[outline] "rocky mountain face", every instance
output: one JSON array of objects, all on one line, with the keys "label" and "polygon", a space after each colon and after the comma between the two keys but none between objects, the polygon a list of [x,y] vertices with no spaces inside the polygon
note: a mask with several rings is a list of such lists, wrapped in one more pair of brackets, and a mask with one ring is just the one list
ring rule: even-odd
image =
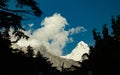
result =
[{"label": "rocky mountain face", "polygon": [[[43,46],[41,46],[38,48],[33,48],[36,54],[37,51],[41,51],[39,52],[44,56],[42,57],[47,57],[48,58],[48,62],[49,61],[54,64],[51,65],[54,67],[58,67],[56,68],[60,71],[62,71],[62,68],[70,68],[71,71],[75,70],[75,68],[71,68],[72,65],[78,67],[82,66],[81,65],[80,63],[72,59],[68,59],[58,56],[52,54],[47,51],[46,47],[42,45]],[[14,49],[17,49],[15,48],[20,49],[21,49],[21,50],[26,52],[27,48],[28,47],[20,47],[19,45],[15,44],[14,43],[11,47]]]},{"label": "rocky mountain face", "polygon": [[[81,42],[80,41],[76,47],[75,47],[71,53],[65,56],[57,56],[52,54],[48,52],[46,47],[42,45],[41,46],[37,48],[33,48],[36,54],[37,51],[41,51],[39,52],[44,56],[42,57],[47,57],[48,58],[48,62],[49,61],[54,64],[52,64],[53,67],[57,67],[58,70],[62,71],[62,68],[70,68],[73,64],[73,66],[80,67],[81,66],[80,62],[82,62],[82,55],[85,53],[89,54],[89,48],[87,44],[82,41]],[[15,44],[14,43],[11,47],[15,49],[16,48],[21,50],[25,52],[26,52],[27,48],[28,47],[20,47],[19,45]],[[72,71],[76,69],[74,68],[73,68],[69,70],[71,70]]]},{"label": "rocky mountain face", "polygon": [[83,54],[87,53],[88,54],[89,54],[89,50],[90,50],[88,46],[85,42],[81,41],[80,41],[77,46],[73,49],[71,53],[65,56],[62,56],[63,58],[72,59],[76,61],[78,61],[82,62],[82,58]]},{"label": "rocky mountain face", "polygon": [[[71,59],[62,58],[59,56],[54,55],[48,52],[46,48],[44,47],[46,46],[42,46],[38,49],[41,49],[39,50],[43,56],[49,58],[48,61],[49,61],[54,64],[51,66],[56,67],[57,67],[58,70],[62,71],[62,67],[65,68],[69,68],[73,65],[74,66],[80,67],[80,64],[78,62]],[[70,70],[76,70],[74,68]]]}]

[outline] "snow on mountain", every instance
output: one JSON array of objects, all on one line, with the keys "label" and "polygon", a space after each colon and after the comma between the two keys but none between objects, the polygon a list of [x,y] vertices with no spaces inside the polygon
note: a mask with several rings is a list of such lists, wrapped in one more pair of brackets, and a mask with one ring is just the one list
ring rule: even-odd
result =
[{"label": "snow on mountain", "polygon": [[77,44],[77,45],[72,51],[71,53],[65,56],[61,56],[61,57],[69,59],[72,59],[76,61],[82,61],[82,55],[86,53],[89,54],[89,47],[88,46],[85,42],[81,41]]},{"label": "snow on mountain", "polygon": [[[62,71],[62,66],[64,68],[71,68],[71,71],[75,70],[76,69],[72,67],[72,69],[71,67],[72,65],[78,67],[82,66],[81,65],[80,63],[74,60],[70,59],[62,58],[59,56],[57,56],[48,52],[47,48],[43,45],[41,45],[41,46],[37,48],[33,48],[34,50],[34,52],[39,51],[40,51],[40,53],[44,56],[42,57],[46,57],[49,59],[46,61],[50,61],[52,63],[52,67],[56,67],[58,69],[56,70]],[[27,47],[22,47],[16,44],[12,44],[11,48],[12,47],[14,49],[19,49],[25,52],[27,49]]]},{"label": "snow on mountain", "polygon": [[[35,52],[40,51],[40,53],[44,56],[42,57],[47,57],[48,58],[48,62],[49,60],[50,62],[54,64],[52,64],[53,67],[57,67],[57,69],[61,71],[62,70],[62,66],[65,68],[69,68],[73,65],[79,67],[82,65],[78,63],[81,62],[82,62],[82,55],[85,53],[89,54],[89,48],[87,44],[82,41],[81,42],[80,41],[76,47],[75,47],[71,53],[65,56],[60,56],[62,57],[58,56],[57,56],[48,52],[46,47],[45,46],[41,46],[38,48],[33,48]],[[13,49],[17,49],[16,48],[21,50],[25,52],[26,52],[27,48],[28,47],[20,47],[20,46],[16,44],[12,44],[11,48],[12,46]],[[75,68],[70,69],[73,70],[75,70]]]}]

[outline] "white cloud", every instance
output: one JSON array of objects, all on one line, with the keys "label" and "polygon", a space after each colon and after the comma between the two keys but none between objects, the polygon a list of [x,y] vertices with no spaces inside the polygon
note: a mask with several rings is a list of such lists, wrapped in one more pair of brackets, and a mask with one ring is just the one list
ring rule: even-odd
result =
[{"label": "white cloud", "polygon": [[66,44],[69,39],[68,36],[69,35],[68,31],[67,31],[64,29],[67,24],[68,24],[65,18],[61,16],[62,15],[55,13],[57,14],[52,15],[54,16],[47,17],[43,20],[41,24],[43,27],[40,28],[34,31],[30,36],[29,40],[25,41],[25,39],[20,39],[22,40],[18,41],[17,45],[18,44],[21,46],[26,46],[30,45],[34,47],[38,47],[42,45],[46,46],[46,47],[48,50],[50,52],[57,55],[61,55],[62,54],[62,50]]},{"label": "white cloud", "polygon": [[75,28],[71,28],[69,31],[70,35],[76,34],[80,32],[80,31],[83,32],[87,31],[88,30],[83,27],[83,26],[79,26]]},{"label": "white cloud", "polygon": [[70,42],[74,42],[73,38],[71,36],[69,39]]},{"label": "white cloud", "polygon": [[32,23],[30,24],[29,25],[30,28],[34,26],[34,24]]},{"label": "white cloud", "polygon": [[[26,34],[30,36],[30,38],[28,40],[24,39],[19,40],[17,43],[18,44],[21,46],[26,46],[30,45],[34,48],[39,47],[42,45],[44,45],[48,50],[50,52],[56,55],[62,55],[62,50],[66,45],[68,41],[71,42],[73,42],[74,41],[72,37],[69,38],[68,36],[72,34],[77,33],[81,30],[83,29],[84,31],[84,27],[81,27],[73,28],[67,31],[66,29],[65,31],[65,26],[68,25],[66,18],[62,17],[60,14],[56,13],[55,14],[51,15],[53,16],[47,17],[43,20],[41,24],[42,26],[43,27],[39,28],[32,33],[33,34],[29,34],[31,33],[31,30],[25,32]],[[32,26],[35,24],[31,24],[28,26]]]}]

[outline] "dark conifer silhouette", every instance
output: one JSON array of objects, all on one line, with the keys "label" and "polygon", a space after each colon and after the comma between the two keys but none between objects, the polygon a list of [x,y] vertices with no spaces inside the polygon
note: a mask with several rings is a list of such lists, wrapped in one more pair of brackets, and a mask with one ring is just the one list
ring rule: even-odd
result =
[{"label": "dark conifer silhouette", "polygon": [[102,30],[103,38],[103,39],[108,40],[109,40],[110,36],[109,35],[108,29],[106,24],[104,24],[103,27],[103,32]]},{"label": "dark conifer silhouette", "polygon": [[[120,38],[120,17],[118,16],[115,20],[112,16],[112,27],[113,31],[111,35],[110,35],[107,27],[106,24],[103,26],[103,32],[102,30],[103,38],[102,35],[98,35],[96,31],[94,30],[93,29],[93,34],[95,42],[95,46],[94,47],[90,47],[91,51],[90,49],[89,63],[89,66],[92,70],[93,71],[93,75],[110,75],[108,74],[112,75],[110,74],[114,75],[118,73],[119,74],[120,74],[118,69],[116,69],[120,67],[119,62],[120,64],[120,40],[119,42]],[[102,38],[100,40],[98,37],[98,36]]]},{"label": "dark conifer silhouette", "polygon": [[37,5],[38,4],[34,1],[36,0],[17,0],[17,2],[18,2],[16,7],[18,7],[22,8],[24,6],[29,6],[33,11],[33,12],[36,16],[40,16],[42,12]]},{"label": "dark conifer silhouette", "polygon": [[[39,69],[36,70],[40,70],[40,71],[45,73],[43,74],[47,73],[51,73],[60,72],[55,68],[57,67],[52,67],[52,63],[49,61],[47,57],[43,57],[43,56],[38,50],[36,57],[36,61],[37,65],[35,66]],[[39,67],[36,66],[40,65],[39,66]]]},{"label": "dark conifer silhouette", "polygon": [[14,0],[17,1],[17,6],[15,7],[19,8],[17,7],[22,8],[24,8],[24,6],[27,6],[31,8],[32,10],[28,12],[28,10],[16,10],[18,9],[14,10],[8,9],[9,5],[8,7],[7,2],[11,1],[9,0],[0,0],[0,28],[4,28],[5,29],[4,34],[4,36],[3,37],[7,39],[9,39],[9,33],[8,33],[10,29],[10,27],[13,27],[14,29],[13,35],[14,34],[19,37],[18,38],[16,41],[13,42],[16,42],[22,37],[28,38],[29,37],[25,35],[21,30],[26,30],[22,27],[21,22],[23,19],[24,21],[23,15],[19,15],[22,14],[27,14],[34,13],[31,15],[40,16],[41,16],[42,12],[37,5],[37,3],[33,0]]},{"label": "dark conifer silhouette", "polygon": [[112,17],[111,21],[112,19],[112,25],[113,33],[112,33],[114,37],[113,36],[114,40],[115,40],[119,41],[120,39],[120,16],[116,16],[118,17],[115,19]]},{"label": "dark conifer silhouette", "polygon": [[34,51],[31,46],[28,46],[27,49],[27,54],[25,54],[29,57],[33,57],[35,55],[34,52]]}]

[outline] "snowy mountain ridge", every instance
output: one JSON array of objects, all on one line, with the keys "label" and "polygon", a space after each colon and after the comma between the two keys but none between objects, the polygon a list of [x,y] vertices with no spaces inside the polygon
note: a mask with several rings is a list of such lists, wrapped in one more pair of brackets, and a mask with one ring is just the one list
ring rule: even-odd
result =
[{"label": "snowy mountain ridge", "polygon": [[[46,57],[49,59],[46,61],[50,61],[52,63],[52,67],[56,67],[58,69],[56,70],[62,71],[62,67],[65,68],[70,68],[72,72],[74,70],[76,69],[70,66],[72,66],[72,65],[77,67],[81,67],[81,64],[78,62],[74,60],[70,59],[62,58],[59,56],[53,55],[55,54],[50,53],[44,45],[41,45],[41,46],[37,48],[33,48],[34,50],[34,52],[40,51],[40,53],[44,56],[42,57]],[[16,44],[13,44],[11,47],[11,48],[16,49],[23,50],[21,51],[26,52],[27,48],[28,47],[22,47]]]},{"label": "snowy mountain ridge", "polygon": [[[79,67],[82,65],[78,63],[81,62],[82,62],[82,55],[85,53],[89,53],[89,48],[87,44],[82,41],[81,42],[80,41],[76,47],[75,47],[71,53],[65,56],[57,56],[52,54],[48,52],[46,47],[43,45],[42,45],[38,48],[33,48],[35,52],[40,51],[40,53],[44,56],[42,57],[47,57],[48,58],[48,62],[49,61],[54,64],[52,64],[53,67],[57,67],[58,70],[62,71],[62,66],[65,68],[70,68],[72,69],[70,70],[73,71],[71,70],[75,70],[75,68],[72,68],[71,67],[72,65],[75,66]],[[19,45],[15,44],[14,43],[11,47],[14,49],[18,49],[23,51],[26,52],[27,48],[28,47],[20,47]]]},{"label": "snowy mountain ridge", "polygon": [[81,41],[77,44],[77,45],[72,51],[71,53],[66,55],[67,56],[60,56],[67,59],[72,59],[76,61],[82,61],[82,55],[86,53],[89,54],[89,50],[90,50],[88,46],[85,42]]}]

